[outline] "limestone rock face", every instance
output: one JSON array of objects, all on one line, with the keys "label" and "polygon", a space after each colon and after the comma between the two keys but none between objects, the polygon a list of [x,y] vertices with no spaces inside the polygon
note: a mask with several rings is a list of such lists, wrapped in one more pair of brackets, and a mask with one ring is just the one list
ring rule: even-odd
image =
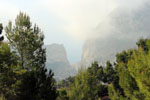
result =
[{"label": "limestone rock face", "polygon": [[61,44],[52,44],[50,45],[46,45],[47,59],[46,65],[48,69],[52,69],[53,73],[54,71],[55,79],[58,80],[64,79],[75,74],[76,73],[75,69],[71,66],[67,58],[66,50],[65,49],[63,45]]},{"label": "limestone rock face", "polygon": [[105,64],[106,60],[114,61],[115,59],[115,55],[123,50],[126,50],[130,48],[135,48],[136,46],[136,42],[141,38],[149,38],[150,36],[150,13],[147,12],[150,12],[150,2],[146,2],[148,3],[144,4],[137,9],[129,9],[119,8],[115,10],[102,22],[96,27],[92,34],[97,37],[89,39],[84,42],[82,54],[81,66],[84,66],[89,67],[92,62],[97,61],[102,64]]}]

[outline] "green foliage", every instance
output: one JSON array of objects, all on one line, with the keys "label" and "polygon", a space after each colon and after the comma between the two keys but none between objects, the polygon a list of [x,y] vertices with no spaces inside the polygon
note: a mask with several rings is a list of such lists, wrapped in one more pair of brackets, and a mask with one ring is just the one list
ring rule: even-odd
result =
[{"label": "green foliage", "polygon": [[17,94],[16,92],[17,98],[19,100],[36,100],[37,95],[34,95],[38,93],[37,89],[35,88],[37,88],[37,84],[36,84],[38,80],[37,79],[34,71],[30,71],[32,72],[27,72],[22,75],[21,78],[20,82],[16,85],[18,85],[17,88]]},{"label": "green foliage", "polygon": [[40,99],[45,100],[51,100],[49,99],[53,100],[56,100],[58,94],[56,93],[55,82],[54,78],[53,77],[54,75],[52,71],[50,70],[47,75],[47,69],[43,68],[45,67],[40,67],[42,68],[37,72],[38,76],[37,74],[39,82],[37,83],[39,88],[39,91],[38,96],[39,96],[37,100],[42,100]]},{"label": "green foliage", "polygon": [[114,76],[114,72],[113,65],[109,62],[111,61],[107,61],[106,64],[106,68],[104,70],[105,76],[103,80],[104,83],[108,83],[109,85],[113,80]]},{"label": "green foliage", "polygon": [[[56,93],[55,81],[53,77],[54,75],[50,69],[49,73],[45,67],[46,57],[46,51],[44,47],[44,36],[40,28],[35,25],[33,27],[29,16],[21,12],[17,17],[13,26],[11,21],[5,29],[7,38],[9,42],[7,43],[3,42],[3,36],[0,37],[0,96],[0,100],[57,100],[74,100],[134,100],[150,100],[150,61],[149,63],[150,55],[150,39],[140,39],[137,43],[138,49],[131,49],[127,51],[123,51],[116,55],[116,61],[113,66],[109,61],[106,62],[106,66],[101,66],[96,62],[92,63],[91,67],[87,69],[81,70],[79,72],[76,76],[72,77],[68,77],[68,78],[57,83],[57,91]],[[2,32],[3,28],[0,23],[0,35]]]},{"label": "green foliage", "polygon": [[32,28],[32,23],[30,22],[30,18],[29,16],[25,14],[20,12],[20,13],[15,20],[15,24],[13,27],[11,20],[8,25],[5,29],[6,32],[6,36],[14,51],[15,49],[18,53],[19,58],[20,56],[20,62],[22,67],[25,68],[30,69],[34,67],[45,66],[44,62],[46,61],[45,54],[45,49],[43,49],[43,43],[44,45],[43,39],[44,41],[44,36],[40,29],[35,25]]},{"label": "green foliage", "polygon": [[[149,79],[150,79],[149,73],[150,75],[149,70],[150,69],[149,66],[150,66],[149,62],[150,56],[149,52],[150,44],[150,40],[148,39],[141,39],[137,42],[138,48],[139,49],[131,50],[126,51],[128,52],[123,51],[122,53],[118,54],[117,55],[117,61],[116,68],[118,72],[119,78],[119,84],[122,89],[123,89],[123,93],[122,96],[124,96],[128,99],[135,100],[149,100],[150,96],[150,90],[149,85],[150,87],[150,83]],[[116,90],[118,90],[117,88]]]},{"label": "green foliage", "polygon": [[108,61],[106,65],[106,68],[102,66],[99,66],[97,62],[92,63],[91,68],[90,66],[87,70],[83,71],[79,71],[78,75],[76,76],[75,77],[74,83],[71,84],[69,89],[68,92],[68,93],[70,100],[97,100],[101,98],[103,100],[109,100],[108,93],[108,84],[113,82],[114,80],[115,82],[115,74],[112,64]]},{"label": "green foliage", "polygon": [[58,82],[57,83],[57,87],[58,89],[62,88],[66,88],[69,87],[73,82],[74,84],[74,77],[69,76],[69,77],[63,80],[61,80]]},{"label": "green foliage", "polygon": [[112,100],[129,100],[127,99],[121,95],[120,91],[116,90],[113,84],[110,84],[108,89],[109,95],[109,96],[111,99]]},{"label": "green foliage", "polygon": [[58,90],[59,95],[57,99],[58,100],[69,100],[68,93],[67,95],[67,90],[64,88],[62,88]]},{"label": "green foliage", "polygon": [[91,75],[90,74],[90,73],[86,71],[87,72],[82,72],[78,74],[75,78],[75,82],[71,85],[69,93],[70,100],[96,100],[98,99],[97,88],[98,88],[97,83],[95,80],[96,80],[96,77]]},{"label": "green foliage", "polygon": [[102,66],[99,67],[98,63],[97,62],[93,62],[95,63],[92,63],[91,68],[90,66],[87,70],[91,75],[96,77],[97,80],[103,80],[104,78],[104,70]]},{"label": "green foliage", "polygon": [[29,16],[23,13],[20,13],[17,17],[15,21],[15,25],[13,26],[12,27],[12,22],[9,22],[9,23],[5,30],[6,32],[6,36],[9,42],[9,46],[7,43],[3,43],[3,41],[0,45],[0,94],[6,98],[6,100],[56,100],[57,95],[55,85],[55,81],[53,77],[54,75],[52,71],[47,72],[47,69],[45,68],[46,56],[46,51],[43,47],[44,43],[44,36],[41,31],[36,25],[32,27]]},{"label": "green foliage", "polygon": [[148,53],[150,44],[148,43],[149,39],[144,39],[142,38],[136,43],[138,47],[143,49],[144,52]]},{"label": "green foliage", "polygon": [[54,86],[55,81],[54,80],[52,77],[53,77],[53,74],[50,70],[49,74],[46,74],[46,69],[42,68],[44,69],[42,69],[38,72],[34,71],[30,71],[26,72],[24,75],[23,74],[20,82],[22,83],[18,84],[17,92],[18,90],[17,95],[17,99],[20,100],[55,100],[57,96],[56,92],[56,88]]},{"label": "green foliage", "polygon": [[0,95],[3,95],[6,99],[10,100],[9,99],[14,97],[15,93],[15,91],[13,87],[13,86],[15,83],[17,78],[17,74],[16,74],[14,69],[18,68],[17,67],[17,58],[14,52],[11,52],[11,50],[8,44],[3,42],[2,42],[0,46],[0,91],[1,89]]},{"label": "green foliage", "polygon": [[128,71],[128,70],[123,69],[123,65],[124,67],[123,63],[122,65],[119,66],[121,67],[119,71],[120,71],[119,74],[119,79],[120,77],[119,83],[121,87],[122,88],[123,88],[125,95],[126,96],[129,98],[133,100],[141,100],[141,98],[139,98],[135,97],[139,94],[140,94],[139,89],[135,80],[130,74]]},{"label": "green foliage", "polygon": [[6,34],[10,44],[11,44],[12,48],[18,53],[20,64],[22,67],[22,69],[27,69],[27,72],[23,73],[16,85],[16,98],[20,100],[50,100],[48,99],[55,100],[57,96],[56,92],[55,83],[55,82],[53,78],[53,74],[51,71],[51,69],[48,73],[46,68],[45,70],[46,55],[46,51],[43,47],[44,43],[44,37],[41,31],[36,25],[33,27],[32,27],[29,16],[23,13],[20,13],[17,17],[15,21],[15,24],[12,29],[12,24],[10,21],[9,24],[6,28]]},{"label": "green foliage", "polygon": [[144,48],[141,48],[141,46],[139,46],[138,50],[135,50],[132,56],[131,60],[129,60],[128,65],[128,69],[132,77],[135,78],[136,81],[141,93],[143,93],[143,95],[147,98],[144,100],[148,100],[150,97],[150,61],[149,63],[150,55],[150,50],[149,52],[150,46],[150,40],[148,39],[145,40],[146,46],[148,49],[148,50],[146,53]]},{"label": "green foliage", "polygon": [[[150,98],[150,61],[149,63],[150,55],[150,39],[141,39],[137,42],[138,48],[139,49],[130,49],[127,51],[123,51],[120,53],[116,55],[116,61],[113,66],[109,61],[106,62],[106,66],[99,66],[97,62],[95,62],[87,69],[80,71],[79,72],[75,77],[74,81],[70,84],[65,87],[65,91],[63,91],[63,96],[61,95],[62,97],[69,96],[69,100],[99,100],[97,99],[106,100],[149,100]],[[63,80],[62,83],[64,82],[65,83]]]}]

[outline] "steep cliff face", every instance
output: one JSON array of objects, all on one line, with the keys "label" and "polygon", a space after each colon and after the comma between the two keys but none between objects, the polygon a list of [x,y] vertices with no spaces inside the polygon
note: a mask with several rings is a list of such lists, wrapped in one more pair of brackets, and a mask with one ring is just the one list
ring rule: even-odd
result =
[{"label": "steep cliff face", "polygon": [[147,2],[147,3],[137,9],[127,9],[121,8],[117,9],[111,13],[108,17],[108,18],[99,24],[95,30],[94,29],[93,35],[98,36],[95,38],[86,40],[84,43],[83,48],[82,56],[81,65],[84,66],[88,67],[93,61],[97,61],[102,64],[103,64],[108,60],[114,61],[116,53],[117,53],[130,48],[135,48],[137,40],[140,38],[150,37],[150,13],[147,12],[150,12],[150,2]]},{"label": "steep cliff face", "polygon": [[135,42],[131,40],[125,41],[127,40],[121,40],[121,41],[117,39],[106,39],[108,40],[102,39],[91,39],[93,40],[89,40],[85,42],[83,49],[81,64],[81,65],[85,67],[89,67],[90,66],[92,62],[96,61],[100,63],[98,64],[100,64],[104,65],[107,60],[114,61],[115,59],[115,55],[123,50],[128,50],[126,49],[135,47]]},{"label": "steep cliff face", "polygon": [[53,73],[54,71],[55,78],[56,80],[60,80],[66,78],[75,74],[76,73],[74,68],[70,65],[69,60],[68,62],[66,51],[63,45],[57,44],[50,44],[52,45],[47,45],[46,48],[47,56],[47,60],[46,65],[48,69],[52,69]]}]

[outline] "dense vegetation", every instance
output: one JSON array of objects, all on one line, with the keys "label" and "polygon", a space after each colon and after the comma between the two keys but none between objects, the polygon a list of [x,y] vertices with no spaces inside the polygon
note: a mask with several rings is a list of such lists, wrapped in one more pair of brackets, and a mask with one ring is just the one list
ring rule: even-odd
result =
[{"label": "dense vegetation", "polygon": [[116,61],[113,63],[107,60],[105,67],[104,65],[100,65],[95,61],[89,68],[85,69],[81,67],[77,75],[73,77],[69,77],[56,83],[53,77],[54,75],[52,71],[47,71],[45,66],[46,58],[46,49],[42,46],[44,46],[44,36],[40,28],[36,25],[32,26],[29,16],[21,12],[16,18],[14,26],[10,21],[5,29],[7,41],[3,41],[4,37],[1,35],[3,28],[1,23],[0,26],[0,100],[150,100],[150,61],[149,63],[150,57],[150,39],[140,39],[137,43],[138,49],[130,49],[127,51],[123,51],[116,55]]},{"label": "dense vegetation", "polygon": [[150,39],[140,39],[137,43],[138,48],[136,49],[131,49],[127,51],[123,51],[120,53],[116,55],[116,61],[112,64],[108,61],[107,61],[105,66],[99,66],[97,62],[94,62],[88,69],[80,70],[78,74],[74,77],[65,80],[59,82],[58,86],[59,88],[59,99],[57,100],[150,100],[150,61],[149,63],[150,57]]},{"label": "dense vegetation", "polygon": [[[46,58],[46,51],[44,47],[43,46],[44,44],[43,39],[44,41],[44,36],[42,32],[39,27],[35,25],[33,27],[30,21],[30,17],[23,13],[20,13],[17,17],[13,26],[11,21],[5,29],[6,34],[6,38],[9,40],[6,42],[1,41],[0,44],[0,91],[1,99],[6,100],[55,100],[57,96],[55,85],[55,80],[53,79],[53,75],[54,75],[51,70],[48,73],[45,66]],[[0,27],[1,31],[0,32],[2,32],[2,26]]]}]

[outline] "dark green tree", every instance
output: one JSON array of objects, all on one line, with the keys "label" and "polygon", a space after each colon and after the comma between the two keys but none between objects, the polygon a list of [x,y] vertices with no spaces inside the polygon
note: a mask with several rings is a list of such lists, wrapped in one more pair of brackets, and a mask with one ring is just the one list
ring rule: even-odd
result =
[{"label": "dark green tree", "polygon": [[122,95],[119,88],[115,88],[114,85],[115,84],[109,84],[108,89],[109,98],[112,100],[131,100],[129,99],[128,99]]},{"label": "dark green tree", "polygon": [[6,30],[6,37],[8,38],[9,42],[12,47],[12,50],[16,51],[18,55],[19,59],[19,65],[23,68],[21,69],[26,69],[26,71],[25,73],[21,75],[20,79],[16,84],[16,98],[18,98],[20,100],[55,100],[57,96],[56,90],[55,87],[55,82],[53,78],[53,74],[51,70],[48,73],[45,66],[46,58],[46,51],[44,47],[44,36],[41,30],[40,30],[35,24],[33,28],[32,25],[30,21],[30,17],[27,15],[23,13],[20,13],[17,17],[15,21],[15,25],[13,26],[12,27],[12,22],[9,22],[9,23],[5,30]]},{"label": "dark green tree", "polygon": [[[131,58],[128,62],[127,67],[128,65],[128,70],[130,74],[135,80],[139,89],[138,96],[137,94],[138,98],[145,100],[149,100],[150,96],[150,61],[149,63],[150,55],[150,39],[143,39],[141,43],[141,40],[140,40],[137,42],[141,45],[138,45],[138,49],[136,51],[135,49],[131,57]],[[144,44],[141,44],[142,43]]]},{"label": "dark green tree", "polygon": [[[124,51],[116,56],[117,57],[116,60],[117,61],[116,68],[118,73],[119,79],[119,87],[118,85],[116,89],[116,87],[111,89],[115,89],[116,93],[117,91],[121,99],[122,97],[123,99],[124,100],[125,98],[131,100],[129,99],[134,100],[142,100],[140,99],[144,100],[144,94],[141,92],[140,91],[139,87],[136,80],[131,74],[132,73],[130,73],[128,68],[129,68],[128,64],[129,62],[132,58],[133,52],[136,50],[131,50],[133,49],[126,51]],[[112,98],[114,98],[113,96]]]},{"label": "dark green tree", "polygon": [[17,57],[15,53],[11,51],[11,50],[8,44],[3,42],[2,42],[0,46],[0,95],[2,95],[8,100],[13,100],[15,96],[15,88],[14,88],[17,78],[17,73],[14,71],[17,71],[18,67]]},{"label": "dark green tree", "polygon": [[46,75],[47,71],[45,68],[42,68],[41,70],[37,72],[35,71],[30,71],[26,72],[23,76],[22,74],[21,84],[18,85],[17,92],[18,90],[17,95],[17,99],[20,100],[56,100],[57,96],[56,89],[54,86],[55,84],[55,80],[53,79],[53,75],[54,75],[51,70],[48,74],[47,73]]},{"label": "dark green tree", "polygon": [[45,53],[45,49],[43,47],[44,41],[44,36],[41,30],[35,25],[32,28],[32,23],[30,22],[30,18],[27,14],[21,13],[20,13],[15,20],[15,24],[13,27],[11,20],[8,25],[5,29],[6,33],[6,36],[14,51],[15,49],[18,53],[19,58],[20,56],[20,61],[21,65],[23,68],[32,69],[34,67],[45,66],[45,63],[44,63],[46,60],[45,56],[42,55]]},{"label": "dark green tree", "polygon": [[37,84],[38,84],[39,88],[38,97],[39,99],[36,100],[51,100],[49,99],[53,100],[56,100],[58,94],[56,93],[55,82],[54,77],[53,79],[54,73],[50,70],[47,75],[47,69],[44,68],[46,67],[41,67],[41,69],[37,72],[38,76],[37,74],[39,80]]},{"label": "dark green tree", "polygon": [[69,100],[68,93],[67,95],[67,90],[64,88],[62,88],[58,90],[59,95],[57,99],[58,100]]},{"label": "dark green tree", "polygon": [[113,65],[109,62],[111,61],[107,61],[106,64],[106,68],[104,70],[104,75],[105,73],[104,77],[103,82],[109,84],[113,81],[114,77],[114,72]]},{"label": "dark green tree", "polygon": [[89,72],[85,71],[86,72],[81,72],[75,77],[75,81],[74,82],[71,86],[68,94],[69,96],[69,100],[98,100],[98,89],[97,91],[98,86],[96,81],[96,77],[91,75],[90,74]]},{"label": "dark green tree", "polygon": [[74,77],[70,76],[68,78],[61,80],[58,82],[57,83],[57,87],[58,89],[65,88],[69,87],[73,82],[74,84]]},{"label": "dark green tree", "polygon": [[140,38],[142,39],[138,39],[140,40],[136,43],[138,47],[142,48],[144,52],[148,53],[149,47],[148,40],[150,39],[146,39]]}]

